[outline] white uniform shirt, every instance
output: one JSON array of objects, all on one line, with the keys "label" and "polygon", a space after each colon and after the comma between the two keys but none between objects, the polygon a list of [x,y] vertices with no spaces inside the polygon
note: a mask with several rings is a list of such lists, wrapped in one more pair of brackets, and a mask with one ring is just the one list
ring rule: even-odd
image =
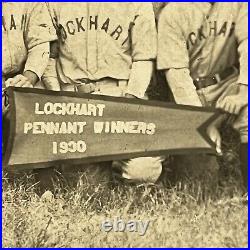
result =
[{"label": "white uniform shirt", "polygon": [[160,16],[159,24],[158,47],[158,60],[157,58],[158,69],[167,69],[176,68],[174,69],[189,68],[193,79],[200,77],[211,76],[237,63],[239,53],[240,59],[240,74],[238,82],[248,84],[248,3],[231,2],[229,3],[219,2],[212,5],[207,2],[203,3],[170,3],[165,7]]},{"label": "white uniform shirt", "polygon": [[73,83],[80,79],[98,80],[107,77],[123,80],[129,80],[132,63],[136,61],[144,61],[156,59],[156,32],[154,15],[151,3],[107,3],[90,3],[82,2],[72,3],[66,2],[64,3],[48,3],[48,7],[59,39],[60,53],[57,68],[60,81],[66,83]]},{"label": "white uniform shirt", "polygon": [[47,65],[49,49],[49,45],[48,43],[46,51],[41,51],[35,47],[56,39],[55,34],[50,33],[50,28],[53,33],[52,25],[46,6],[44,3],[7,2],[3,2],[2,6],[2,53],[3,57],[2,62],[2,74],[3,76],[16,74],[28,70],[32,71],[37,74],[38,77],[41,77]]}]

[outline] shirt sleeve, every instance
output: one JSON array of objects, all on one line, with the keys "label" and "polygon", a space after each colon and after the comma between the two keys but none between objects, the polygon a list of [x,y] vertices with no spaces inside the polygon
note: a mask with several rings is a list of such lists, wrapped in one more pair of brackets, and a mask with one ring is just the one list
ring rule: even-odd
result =
[{"label": "shirt sleeve", "polygon": [[45,69],[48,62],[49,54],[49,42],[57,39],[57,37],[51,21],[51,19],[46,6],[45,3],[40,3],[30,3],[27,13],[28,18],[27,19],[26,28],[24,34],[24,38],[28,52],[28,56],[27,61],[25,66],[25,70],[30,70],[37,74],[40,79]]},{"label": "shirt sleeve", "polygon": [[184,14],[178,9],[177,5],[169,4],[162,11],[159,18],[158,29],[158,44],[157,65],[157,69],[161,70],[173,68],[179,69],[180,68],[189,68],[189,58],[188,51],[185,38],[181,29],[181,25],[180,23],[182,19],[180,16]]},{"label": "shirt sleeve", "polygon": [[134,62],[137,61],[143,61],[152,60],[156,58],[157,47],[157,37],[155,20],[152,3],[148,2],[143,3],[134,3],[136,7],[135,15],[135,19],[131,30],[132,58]]},{"label": "shirt sleeve", "polygon": [[238,18],[236,21],[235,31],[237,39],[239,44],[238,48],[239,56],[240,70],[240,74],[238,79],[238,83],[248,85],[248,3],[240,3],[241,5],[239,12]]},{"label": "shirt sleeve", "polygon": [[[190,76],[190,72],[188,68],[174,69],[173,68],[166,71],[166,78],[175,100],[177,104],[187,105],[198,106],[202,106],[202,100],[199,97],[197,93],[191,77]],[[203,103],[204,107],[206,103]]]},{"label": "shirt sleeve", "polygon": [[26,62],[25,65],[24,72],[27,71],[31,71],[35,73],[40,80],[47,66],[49,59],[49,42],[47,42],[45,43],[39,44],[30,49],[28,53],[28,57]]},{"label": "shirt sleeve", "polygon": [[127,88],[127,93],[135,96],[139,98],[143,98],[150,82],[151,76],[152,78],[153,66],[153,62],[151,61],[136,61],[138,62],[133,62]]},{"label": "shirt sleeve", "polygon": [[39,44],[41,44],[45,42],[49,42],[57,39],[56,33],[54,28],[47,8],[45,3],[39,2],[41,3],[33,3],[30,7],[28,11],[28,19],[26,27],[25,37],[25,41],[28,49],[30,49]]}]

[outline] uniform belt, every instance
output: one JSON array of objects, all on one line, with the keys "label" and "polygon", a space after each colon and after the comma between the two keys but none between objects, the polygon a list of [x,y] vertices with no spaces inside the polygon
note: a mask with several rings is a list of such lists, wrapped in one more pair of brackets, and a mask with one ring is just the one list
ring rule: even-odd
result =
[{"label": "uniform belt", "polygon": [[198,90],[202,88],[205,88],[209,86],[217,84],[226,79],[230,76],[234,74],[238,70],[233,66],[228,68],[227,68],[223,71],[215,74],[214,76],[210,77],[202,77],[194,79],[194,81],[193,81],[196,88]]},{"label": "uniform belt", "polygon": [[74,87],[76,92],[85,93],[90,93],[95,92],[96,88],[96,82],[94,81],[89,81],[83,84],[78,84],[74,85]]},{"label": "uniform belt", "polygon": [[99,86],[104,85],[114,85],[118,86],[118,81],[119,80],[107,77],[96,81],[95,80],[85,79],[80,79],[80,82],[81,83],[73,85],[75,86],[75,90],[76,92],[87,93],[91,93],[97,91]]}]

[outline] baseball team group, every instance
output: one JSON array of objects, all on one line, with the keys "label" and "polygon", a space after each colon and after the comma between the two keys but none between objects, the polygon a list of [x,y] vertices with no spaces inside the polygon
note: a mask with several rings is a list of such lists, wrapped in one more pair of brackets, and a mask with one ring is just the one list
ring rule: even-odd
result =
[{"label": "baseball team group", "polygon": [[[147,90],[153,76],[158,72],[164,74],[169,90],[177,104],[205,107],[213,107],[220,110],[221,115],[208,128],[208,134],[216,146],[217,153],[222,155],[220,127],[225,120],[239,133],[241,143],[239,153],[241,164],[241,171],[245,187],[247,188],[248,177],[248,3],[238,2],[170,2],[166,3],[132,2],[3,2],[2,7],[2,94],[3,114],[7,113],[4,100],[5,89],[10,86],[21,87],[42,88],[57,91],[69,91],[130,98],[148,99]],[[114,161],[110,166],[115,174],[119,173],[120,178],[141,182],[156,182],[161,174],[164,156],[157,157],[143,157],[120,161]],[[215,156],[204,154],[179,156],[188,164],[201,164],[205,162],[215,168],[219,165]],[[41,172],[47,170],[37,169]]]}]

